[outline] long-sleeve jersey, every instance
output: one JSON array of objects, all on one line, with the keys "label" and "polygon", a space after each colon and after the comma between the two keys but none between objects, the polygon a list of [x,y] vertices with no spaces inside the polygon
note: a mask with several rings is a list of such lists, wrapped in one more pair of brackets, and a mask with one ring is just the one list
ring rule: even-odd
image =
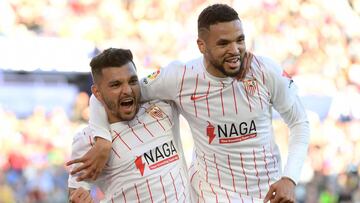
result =
[{"label": "long-sleeve jersey", "polygon": [[[266,194],[270,185],[283,176],[290,177],[296,184],[306,155],[309,135],[309,127],[304,109],[297,95],[296,87],[293,80],[279,66],[269,59],[256,56],[253,60],[249,71],[243,80],[230,77],[220,78],[210,75],[206,70],[203,57],[191,61],[180,67],[169,66],[154,73],[141,81],[143,99],[147,100],[157,98],[174,101],[180,112],[189,123],[194,141],[194,153],[193,162],[190,168],[190,181],[199,201],[221,202],[225,201],[248,202],[262,201]],[[280,154],[275,142],[272,124],[272,108],[277,110],[290,128],[289,150],[288,159],[282,172]],[[95,124],[101,121],[94,121]]]},{"label": "long-sleeve jersey", "polygon": [[[164,102],[154,101],[144,103],[140,108],[136,116],[132,121],[126,122],[118,122],[110,125],[112,146],[110,157],[98,179],[94,182],[76,182],[76,176],[70,175],[68,182],[69,188],[77,188],[81,186],[88,189],[94,184],[98,186],[105,194],[104,202],[190,202],[190,194],[188,176],[179,135],[178,114],[174,105],[174,107]],[[78,158],[84,155],[94,144],[93,131],[89,126],[74,136],[72,148],[72,159]]]}]

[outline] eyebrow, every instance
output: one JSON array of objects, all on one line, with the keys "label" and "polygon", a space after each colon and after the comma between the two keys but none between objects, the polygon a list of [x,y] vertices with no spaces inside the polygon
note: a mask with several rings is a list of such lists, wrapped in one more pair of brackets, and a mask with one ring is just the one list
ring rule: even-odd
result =
[{"label": "eyebrow", "polygon": [[[223,43],[227,43],[231,41],[232,40],[226,39],[220,39],[215,43],[218,44]],[[244,36],[246,35],[242,34],[238,36],[237,35],[236,40],[243,39],[246,37]]]}]

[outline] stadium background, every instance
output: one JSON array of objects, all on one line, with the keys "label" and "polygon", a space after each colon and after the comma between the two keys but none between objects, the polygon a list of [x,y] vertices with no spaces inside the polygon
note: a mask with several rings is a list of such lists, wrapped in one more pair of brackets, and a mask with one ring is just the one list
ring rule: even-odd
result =
[{"label": "stadium background", "polygon": [[[47,202],[58,203],[67,201],[67,170],[63,165],[69,158],[72,137],[74,133],[86,124],[88,117],[88,102],[91,80],[88,63],[91,57],[101,50],[110,47],[130,48],[133,52],[140,76],[144,76],[175,59],[185,61],[199,55],[196,44],[196,22],[198,14],[205,6],[217,2],[202,0],[62,0],[0,0],[0,203],[21,202]],[[301,181],[296,191],[297,202],[360,202],[360,51],[360,0],[235,0],[222,2],[232,5],[239,13],[244,25],[248,49],[257,54],[269,56],[279,62],[293,77],[299,88],[299,93],[307,109],[311,125],[311,140],[308,157],[304,166]],[[288,129],[275,114],[274,127],[282,153],[286,157]],[[190,157],[192,143],[187,125],[183,121],[183,137],[186,154]],[[102,196],[98,190],[93,189],[92,194],[98,201]]]}]

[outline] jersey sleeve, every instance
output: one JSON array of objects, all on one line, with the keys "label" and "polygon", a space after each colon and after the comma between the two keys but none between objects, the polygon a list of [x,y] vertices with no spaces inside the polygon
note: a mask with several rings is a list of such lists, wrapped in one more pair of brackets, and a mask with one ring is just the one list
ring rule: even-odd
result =
[{"label": "jersey sleeve", "polygon": [[184,64],[178,61],[174,61],[165,67],[158,70],[144,78],[140,82],[142,98],[143,101],[147,101],[156,99],[165,100],[174,100],[177,95],[178,86],[179,80],[179,75]]},{"label": "jersey sleeve", "polygon": [[104,106],[97,99],[94,95],[91,95],[89,104],[90,112],[89,124],[94,133],[93,134],[94,137],[100,137],[112,142],[112,138],[109,130],[110,128]]},{"label": "jersey sleeve", "polygon": [[262,61],[265,66],[266,74],[266,84],[269,89],[270,97],[270,101],[274,108],[280,113],[284,112],[290,109],[294,103],[296,99],[297,95],[297,88],[292,78],[275,62],[268,58],[262,57]]},{"label": "jersey sleeve", "polygon": [[306,158],[309,141],[310,135],[310,129],[309,124],[305,110],[299,98],[297,97],[293,105],[288,111],[281,113],[281,116],[289,127],[290,131],[289,141],[288,148],[288,155],[287,159],[283,173],[283,176],[290,178],[296,183],[297,183],[300,177],[302,167]]},{"label": "jersey sleeve", "polygon": [[[71,160],[75,159],[80,158],[89,150],[91,149],[91,144],[93,141],[93,139],[89,132],[87,134],[85,129],[75,135],[73,139],[72,146]],[[68,188],[77,188],[82,187],[87,190],[90,190],[92,183],[85,181],[77,181],[76,178],[80,175],[73,175],[69,174],[68,181]],[[74,169],[80,165],[78,164],[74,164],[70,166],[70,171]]]}]

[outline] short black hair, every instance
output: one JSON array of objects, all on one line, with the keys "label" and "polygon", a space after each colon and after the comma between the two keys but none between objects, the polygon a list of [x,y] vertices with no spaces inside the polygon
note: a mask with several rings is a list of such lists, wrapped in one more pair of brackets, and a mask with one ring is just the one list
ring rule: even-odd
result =
[{"label": "short black hair", "polygon": [[198,33],[200,33],[201,29],[205,29],[209,30],[210,26],[218,23],[225,22],[229,22],[235,20],[240,20],[240,19],[237,12],[231,7],[225,4],[214,4],[205,8],[200,14],[198,18]]},{"label": "short black hair", "polygon": [[91,71],[94,83],[95,81],[96,83],[98,76],[99,78],[102,74],[102,70],[106,68],[113,67],[120,67],[130,62],[134,65],[135,69],[137,68],[136,67],[133,61],[133,57],[132,53],[129,49],[109,48],[108,48],[93,58],[90,63]]}]

